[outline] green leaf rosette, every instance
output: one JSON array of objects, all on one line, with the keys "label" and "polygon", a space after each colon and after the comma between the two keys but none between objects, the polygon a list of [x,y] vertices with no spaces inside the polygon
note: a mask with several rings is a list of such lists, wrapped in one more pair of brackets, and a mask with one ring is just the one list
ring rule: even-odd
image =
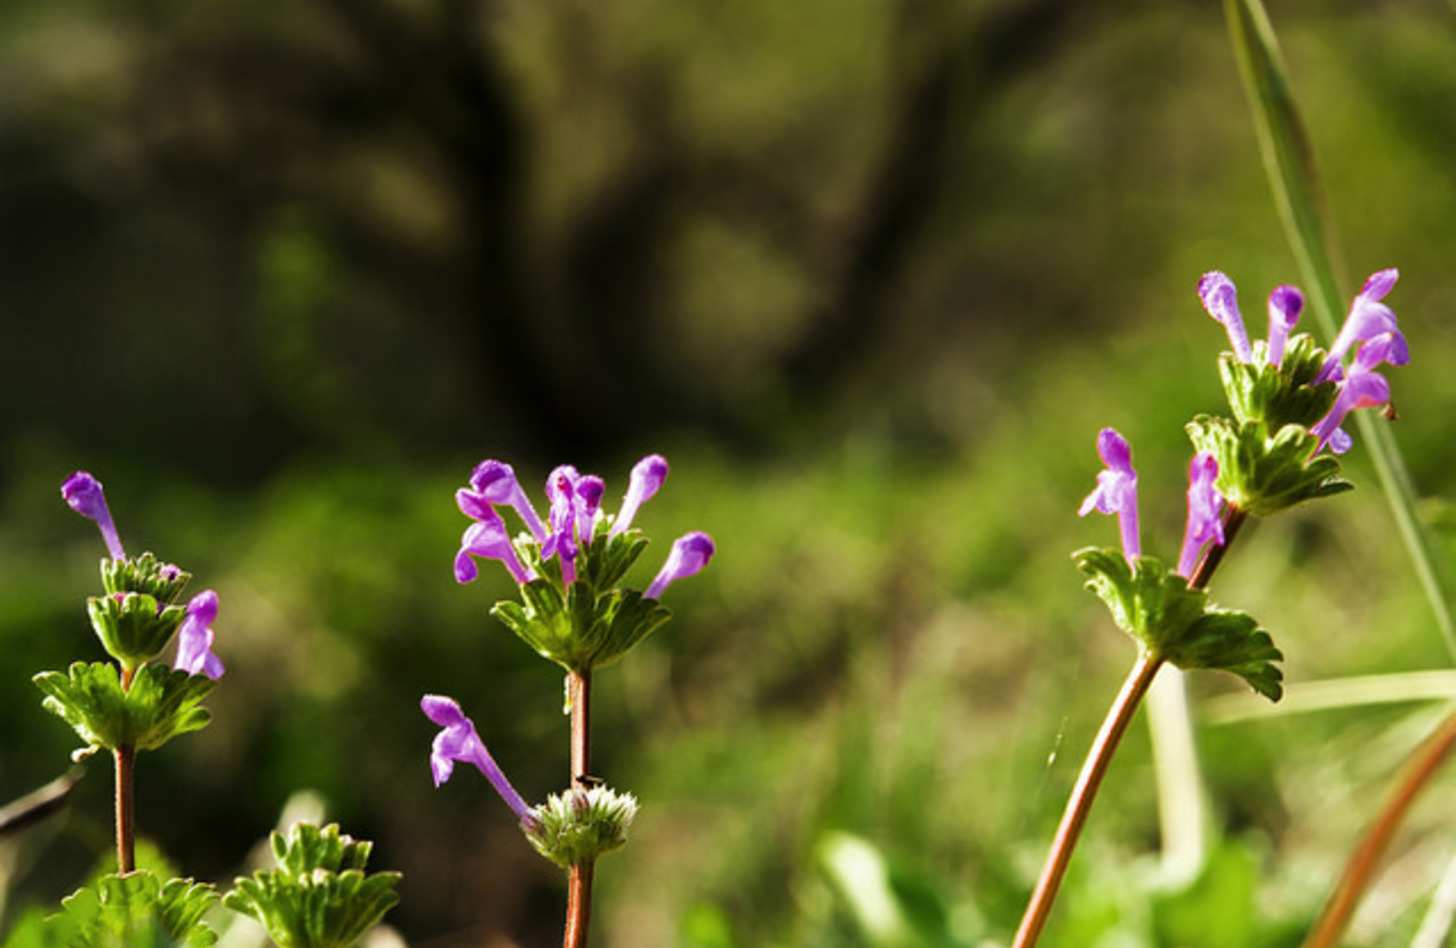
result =
[{"label": "green leaf rosette", "polygon": [[1187,432],[1196,450],[1212,454],[1218,462],[1219,473],[1215,486],[1227,501],[1245,513],[1258,516],[1267,516],[1311,500],[1334,495],[1351,489],[1353,485],[1339,476],[1340,463],[1332,454],[1318,454],[1319,440],[1300,424],[1286,424],[1270,436],[1268,426],[1260,421],[1237,422],[1217,416],[1198,415],[1187,425]]},{"label": "green leaf rosette", "polygon": [[87,606],[93,628],[107,652],[126,668],[135,668],[156,658],[165,648],[187,615],[186,607],[161,604],[154,596],[143,593],[124,593],[87,598]]},{"label": "green leaf rosette", "polygon": [[151,596],[160,603],[167,605],[177,602],[183,590],[191,580],[191,574],[183,571],[174,565],[163,563],[152,553],[145,552],[135,558],[103,559],[101,563],[101,577],[104,590],[109,595],[123,595],[127,593],[139,593]]},{"label": "green leaf rosette", "polygon": [[585,672],[614,662],[671,618],[671,610],[637,591],[615,587],[649,543],[636,529],[608,538],[600,530],[591,542],[582,545],[577,562],[577,580],[563,591],[558,557],[541,562],[537,546],[526,537],[516,546],[522,560],[540,577],[519,587],[521,601],[500,601],[490,612],[538,653],[570,671]]},{"label": "green leaf rosette", "polygon": [[1186,578],[1169,572],[1159,559],[1139,556],[1132,567],[1119,550],[1092,547],[1073,554],[1077,567],[1089,577],[1086,585],[1106,603],[1116,624],[1139,642],[1145,652],[1184,669],[1221,669],[1242,677],[1255,691],[1275,702],[1282,696],[1282,673],[1273,663],[1284,658],[1269,636],[1247,613],[1209,608],[1207,591],[1189,588]]},{"label": "green leaf rosette", "polygon": [[125,746],[141,750],[155,749],[180,734],[201,729],[210,721],[210,712],[199,705],[211,692],[215,683],[205,675],[194,675],[151,663],[138,668],[127,690],[122,688],[117,667],[109,663],[75,663],[70,666],[67,674],[53,671],[34,675],[33,682],[46,694],[42,707],[67,721],[89,748],[77,753],[82,756],[101,748],[112,750]]},{"label": "green leaf rosette", "polygon": [[1299,334],[1289,338],[1279,366],[1268,364],[1267,344],[1261,340],[1253,343],[1253,361],[1246,364],[1230,353],[1223,353],[1219,360],[1219,371],[1231,411],[1238,422],[1263,422],[1269,430],[1276,431],[1291,424],[1307,428],[1312,426],[1327,414],[1334,405],[1338,385],[1333,381],[1315,382],[1327,355],[1308,334]]},{"label": "green leaf rosette", "polygon": [[225,906],[259,921],[280,948],[352,948],[399,900],[394,888],[402,876],[395,871],[366,875],[364,869],[372,844],[341,835],[335,823],[320,829],[312,824],[300,823],[291,827],[286,837],[275,831],[270,840],[279,869],[254,873],[253,877],[236,879],[235,888],[224,897]]}]

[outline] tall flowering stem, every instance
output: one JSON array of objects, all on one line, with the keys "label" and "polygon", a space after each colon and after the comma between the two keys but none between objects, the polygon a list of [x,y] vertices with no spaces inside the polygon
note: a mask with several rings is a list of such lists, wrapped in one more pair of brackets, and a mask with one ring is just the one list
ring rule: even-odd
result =
[{"label": "tall flowering stem", "polygon": [[[561,464],[548,475],[545,492],[551,506],[545,519],[538,515],[509,465],[489,459],[477,466],[467,487],[456,491],[456,504],[473,522],[463,533],[453,569],[458,583],[469,583],[479,576],[478,558],[500,560],[517,584],[521,599],[497,602],[491,613],[538,653],[566,671],[566,693],[570,724],[570,781],[568,789],[520,818],[529,841],[544,856],[568,871],[568,903],[563,943],[566,948],[583,948],[587,943],[595,861],[623,844],[637,807],[636,798],[612,790],[590,774],[590,693],[593,669],[615,662],[672,616],[660,599],[672,583],[700,572],[715,553],[714,541],[705,533],[693,531],[676,540],[656,576],[644,592],[624,587],[622,581],[649,541],[633,524],[641,505],[657,493],[668,475],[667,460],[653,453],[635,464],[624,499],[614,515],[601,507],[606,490],[604,479]],[[512,535],[497,507],[511,507],[528,532]]]},{"label": "tall flowering stem", "polygon": [[[1121,689],[1111,705],[1088,753],[1068,801],[1042,870],[1024,913],[1012,948],[1028,948],[1036,944],[1048,918],[1071,858],[1096,796],[1114,755],[1136,711],[1164,662],[1163,658],[1141,647]],[[1223,516],[1224,544],[1209,544],[1190,581],[1190,588],[1204,590],[1246,517],[1242,512],[1230,506]]]}]

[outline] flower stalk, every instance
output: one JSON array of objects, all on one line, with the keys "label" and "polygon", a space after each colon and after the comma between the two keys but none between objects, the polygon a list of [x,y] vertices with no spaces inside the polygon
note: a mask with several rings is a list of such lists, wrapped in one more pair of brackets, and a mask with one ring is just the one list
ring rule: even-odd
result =
[{"label": "flower stalk", "polygon": [[[571,722],[571,787],[573,792],[586,789],[590,781],[590,671],[573,671],[568,673],[566,683]],[[585,948],[588,936],[594,869],[594,860],[572,864],[568,871],[568,900],[563,941],[563,948]]]},{"label": "flower stalk", "polygon": [[1163,663],[1163,659],[1141,649],[1129,674],[1108,712],[1087,756],[1067,804],[1047,858],[1013,942],[1013,948],[1028,948],[1036,944],[1049,915],[1082,829],[1113,756],[1137,709]]},{"label": "flower stalk", "polygon": [[1303,943],[1301,948],[1332,948],[1337,944],[1393,835],[1421,791],[1425,788],[1456,746],[1456,713],[1447,717],[1433,734],[1417,749],[1399,781],[1356,849],[1352,853],[1329,899]]},{"label": "flower stalk", "polygon": [[125,875],[135,870],[135,831],[134,778],[136,750],[130,746],[121,746],[114,749],[115,771],[115,822],[118,874]]}]

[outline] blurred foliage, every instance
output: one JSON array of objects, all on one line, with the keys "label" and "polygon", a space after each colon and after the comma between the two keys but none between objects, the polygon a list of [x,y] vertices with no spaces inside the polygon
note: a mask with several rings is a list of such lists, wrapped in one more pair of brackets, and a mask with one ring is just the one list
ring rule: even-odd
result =
[{"label": "blurred foliage", "polygon": [[[656,540],[638,567],[644,584],[682,530],[709,530],[721,551],[707,572],[670,590],[674,621],[596,681],[595,770],[643,802],[630,844],[598,873],[597,940],[604,946],[884,945],[862,903],[879,891],[920,944],[970,945],[1009,937],[1089,738],[1131,655],[1071,566],[1071,549],[1111,542],[1112,526],[1072,516],[1096,471],[1095,432],[1116,425],[1137,453],[1149,551],[1171,556],[1180,538],[1186,419],[1217,407],[1219,330],[1197,307],[1195,281],[1214,266],[1236,279],[1252,320],[1267,289],[1296,276],[1266,192],[1236,71],[1216,5],[1054,0],[687,0],[217,0],[205,3],[9,0],[0,16],[0,361],[0,457],[0,800],[17,797],[64,771],[75,737],[40,708],[30,675],[102,656],[84,615],[102,545],[56,495],[64,475],[83,466],[104,480],[125,541],[186,567],[221,596],[217,649],[228,665],[207,731],[148,756],[139,770],[138,826],[192,877],[232,879],[296,788],[318,788],[336,819],[404,874],[392,922],[414,943],[548,945],[559,939],[563,880],[530,850],[483,780],[431,788],[423,691],[457,696],[515,784],[533,802],[564,787],[568,763],[560,675],[486,615],[508,578],[457,587],[449,567],[464,522],[450,494],[483,455],[510,459],[530,484],[567,459],[623,490],[632,460],[661,450],[674,473],[637,522]],[[1112,772],[1047,937],[1056,945],[1284,945],[1316,909],[1358,827],[1437,709],[1398,704],[1200,726],[1215,845],[1202,877],[1176,881],[1160,868],[1149,744],[1136,728]],[[1440,0],[1355,4],[1298,1],[1272,10],[1356,274],[1401,266],[1394,303],[1416,359],[1394,376],[1401,442],[1424,494],[1452,496],[1456,277],[1450,271],[1455,23]],[[1357,445],[1345,464],[1359,491],[1249,528],[1211,592],[1258,617],[1285,650],[1287,682],[1448,665]],[[0,841],[5,918],[70,893],[109,846],[109,773],[94,761],[63,816]],[[1436,792],[1415,813],[1351,943],[1405,944],[1456,840]],[[1241,686],[1210,673],[1191,678],[1196,706]],[[1450,533],[1450,506],[1433,499],[1430,516]]]}]

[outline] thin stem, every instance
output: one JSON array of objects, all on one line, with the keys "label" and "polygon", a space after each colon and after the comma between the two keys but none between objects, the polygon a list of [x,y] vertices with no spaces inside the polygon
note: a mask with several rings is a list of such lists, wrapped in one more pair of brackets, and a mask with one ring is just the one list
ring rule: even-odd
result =
[{"label": "thin stem", "polygon": [[[1124,684],[1114,701],[1088,754],[1066,807],[1061,822],[1013,943],[1013,948],[1030,948],[1035,945],[1046,922],[1084,824],[1111,759],[1137,708],[1163,663],[1162,658],[1141,651]],[[1205,588],[1247,518],[1246,512],[1230,505],[1223,515],[1224,544],[1208,546],[1188,585],[1195,589]]]},{"label": "thin stem", "polygon": [[[135,747],[123,746],[114,749],[115,769],[115,825],[118,866],[118,874],[124,875],[135,870],[134,791]],[[136,669],[123,664],[120,674],[120,684],[124,692],[129,691]]]},{"label": "thin stem", "polygon": [[1329,900],[1303,944],[1303,948],[1329,948],[1335,944],[1344,930],[1384,851],[1413,802],[1456,745],[1456,713],[1443,720],[1440,726],[1416,751],[1397,785],[1359,845],[1351,855]]},{"label": "thin stem", "polygon": [[1247,512],[1230,505],[1223,515],[1224,544],[1210,544],[1206,549],[1189,583],[1191,589],[1205,589],[1248,516]]},{"label": "thin stem", "polygon": [[1141,651],[1121,690],[1109,710],[1089,752],[1067,805],[1040,877],[1024,914],[1012,948],[1029,948],[1035,944],[1046,922],[1077,841],[1113,755],[1138,706],[1162,664],[1162,659]]},{"label": "thin stem", "polygon": [[[567,691],[571,712],[571,783],[569,793],[584,790],[590,774],[590,671],[571,671],[567,678]],[[567,912],[563,948],[586,948],[588,935],[594,862],[573,864],[569,870]]]},{"label": "thin stem", "polygon": [[116,837],[118,864],[118,873],[124,875],[135,870],[134,809],[134,777],[135,749],[127,745],[114,749],[116,782],[115,807]]}]

